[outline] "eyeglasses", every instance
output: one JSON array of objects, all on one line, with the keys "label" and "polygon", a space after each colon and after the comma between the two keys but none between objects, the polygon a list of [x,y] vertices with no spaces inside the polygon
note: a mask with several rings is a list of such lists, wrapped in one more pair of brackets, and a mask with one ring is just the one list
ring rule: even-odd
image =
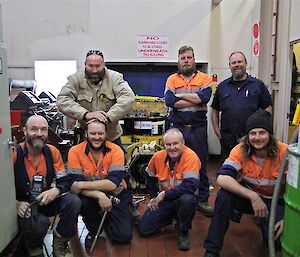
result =
[{"label": "eyeglasses", "polygon": [[102,52],[98,50],[89,50],[86,55],[87,58],[89,56],[95,54],[103,58],[104,57]]}]

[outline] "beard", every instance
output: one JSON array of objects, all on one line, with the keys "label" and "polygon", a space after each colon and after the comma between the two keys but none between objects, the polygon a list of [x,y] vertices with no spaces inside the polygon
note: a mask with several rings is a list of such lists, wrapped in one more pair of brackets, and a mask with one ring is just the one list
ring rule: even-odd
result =
[{"label": "beard", "polygon": [[48,138],[40,138],[28,136],[27,135],[26,142],[35,150],[41,151],[46,143],[47,143]]},{"label": "beard", "polygon": [[91,141],[87,136],[87,141],[89,146],[91,150],[97,151],[102,148],[105,143],[106,142],[102,140],[98,140],[101,142],[101,145],[97,147],[94,147],[93,142],[94,141]]},{"label": "beard", "polygon": [[245,69],[239,68],[240,69],[232,70],[232,75],[234,80],[238,80],[242,79],[246,72]]},{"label": "beard", "polygon": [[85,72],[87,79],[93,83],[93,84],[97,84],[103,79],[105,72],[105,70],[101,71],[99,71],[96,73],[91,73],[86,70],[85,71]]},{"label": "beard", "polygon": [[179,73],[183,74],[184,76],[188,76],[192,75],[195,69],[196,69],[196,65],[194,64],[191,66],[187,65],[183,65],[178,67],[179,71]]}]

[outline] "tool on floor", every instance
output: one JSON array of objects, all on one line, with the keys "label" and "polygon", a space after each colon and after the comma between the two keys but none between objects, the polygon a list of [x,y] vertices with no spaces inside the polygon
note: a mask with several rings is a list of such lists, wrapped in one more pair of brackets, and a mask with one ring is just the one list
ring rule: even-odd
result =
[{"label": "tool on floor", "polygon": [[[95,237],[93,241],[92,245],[90,249],[90,255],[93,252],[97,239],[100,234],[108,211],[105,211],[103,215],[99,226]],[[113,196],[109,196],[109,198],[113,204],[118,204],[120,203],[120,199],[118,198]]]}]

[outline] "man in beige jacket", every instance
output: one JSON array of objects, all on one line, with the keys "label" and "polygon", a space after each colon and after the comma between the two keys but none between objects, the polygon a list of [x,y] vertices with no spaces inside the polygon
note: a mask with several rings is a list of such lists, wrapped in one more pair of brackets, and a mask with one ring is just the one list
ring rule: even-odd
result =
[{"label": "man in beige jacket", "polygon": [[119,124],[119,120],[125,117],[129,113],[134,102],[134,94],[127,82],[123,79],[123,75],[115,71],[106,68],[102,52],[95,50],[90,50],[86,55],[85,66],[85,70],[79,71],[68,77],[68,82],[61,90],[57,98],[57,105],[60,111],[67,116],[80,121],[87,121],[94,118],[98,119],[106,124],[108,129],[107,136],[107,140],[112,141],[121,146],[120,136],[122,135],[122,129]]}]

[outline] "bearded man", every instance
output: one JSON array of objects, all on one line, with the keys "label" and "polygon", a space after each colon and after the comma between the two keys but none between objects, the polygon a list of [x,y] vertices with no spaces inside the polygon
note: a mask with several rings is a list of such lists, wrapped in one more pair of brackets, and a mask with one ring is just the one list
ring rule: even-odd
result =
[{"label": "bearded man", "polygon": [[[233,52],[229,58],[229,65],[232,75],[231,77],[223,81],[219,84],[213,99],[212,105],[211,118],[212,124],[216,135],[220,141],[221,145],[221,153],[223,162],[228,157],[232,148],[239,143],[240,139],[246,134],[246,124],[247,118],[257,110],[262,109],[272,113],[272,103],[271,96],[263,82],[251,76],[246,73],[247,63],[245,55],[241,52]],[[221,122],[219,119],[219,114],[221,111]]]},{"label": "bearded man", "polygon": [[[132,237],[132,229],[131,216],[129,208],[132,201],[132,196],[125,181],[127,174],[124,167],[124,152],[119,146],[111,142],[107,141],[107,131],[106,124],[98,119],[90,119],[86,125],[86,140],[70,149],[68,155],[68,170],[72,182],[71,191],[79,196],[81,200],[81,213],[84,222],[89,232],[85,240],[85,246],[90,248],[96,235],[101,220],[105,212],[107,212],[104,228],[108,236],[114,241],[121,243],[129,243]],[[113,205],[109,197],[111,196],[118,197],[121,203]]]},{"label": "bearded man", "polygon": [[[243,213],[252,214],[258,219],[262,234],[262,241],[266,247],[268,243],[268,238],[269,216],[275,183],[279,173],[281,164],[288,146],[284,143],[277,140],[273,133],[272,119],[270,113],[264,110],[260,110],[249,116],[246,122],[246,134],[241,140],[239,144],[232,149],[229,156],[225,161],[217,174],[217,183],[220,189],[217,195],[215,206],[215,210],[207,236],[204,242],[204,247],[206,250],[204,257],[220,257],[220,253],[223,248],[224,239],[230,224],[230,220],[239,224]],[[284,190],[284,181],[277,205],[275,216],[276,224],[274,228],[276,233],[275,238],[275,243],[276,249],[280,250],[280,236],[283,230],[284,204],[283,196]],[[250,233],[245,230],[240,233]]]},{"label": "bearded man", "polygon": [[81,122],[81,128],[84,129],[84,121],[96,118],[106,124],[107,128],[107,139],[116,143],[121,146],[120,136],[122,135],[122,129],[118,121],[123,118],[129,113],[134,102],[134,94],[127,82],[123,79],[123,75],[115,71],[106,68],[103,53],[98,50],[91,50],[86,53],[85,69],[77,72],[74,74],[68,77],[68,82],[61,90],[57,98],[57,105],[60,111],[65,114],[65,115]]},{"label": "bearded man", "polygon": [[185,141],[185,145],[195,151],[201,161],[201,166],[198,201],[197,207],[205,216],[212,216],[213,212],[213,208],[208,204],[209,192],[209,182],[206,173],[206,164],[208,156],[207,129],[207,104],[210,99],[212,91],[211,89],[212,79],[208,75],[197,70],[196,69],[193,47],[189,46],[182,46],[178,52],[178,72],[169,76],[166,83],[165,96],[165,101],[170,110],[168,118],[168,122],[172,128],[178,128],[183,135]]},{"label": "bearded man", "polygon": [[35,115],[28,118],[23,130],[25,135],[25,142],[18,145],[13,153],[15,180],[16,187],[17,209],[19,227],[23,235],[20,246],[14,256],[26,256],[43,257],[43,240],[47,233],[50,222],[48,217],[58,214],[60,218],[58,223],[53,232],[53,257],[63,257],[72,256],[68,247],[68,240],[77,233],[77,220],[80,209],[80,199],[75,195],[71,193],[66,193],[70,188],[68,176],[65,170],[63,161],[58,149],[53,146],[46,143],[48,139],[48,124],[45,118],[39,115]]}]

